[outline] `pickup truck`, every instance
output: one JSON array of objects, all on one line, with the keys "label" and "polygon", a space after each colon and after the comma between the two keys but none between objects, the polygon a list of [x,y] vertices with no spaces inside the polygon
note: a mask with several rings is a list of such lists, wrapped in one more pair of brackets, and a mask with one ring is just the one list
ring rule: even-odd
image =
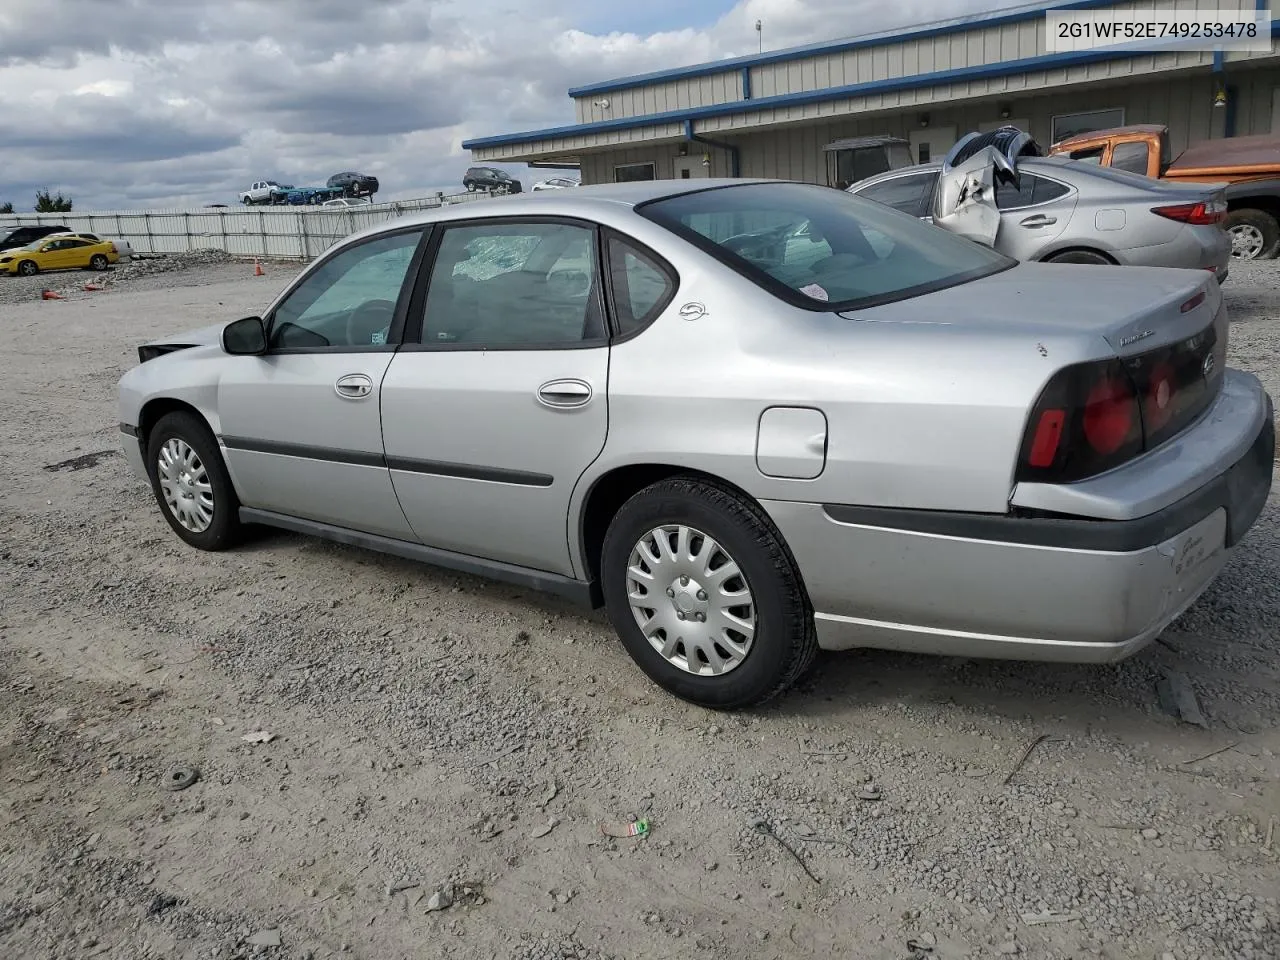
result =
[{"label": "pickup truck", "polygon": [[1280,136],[1268,135],[1213,139],[1193,144],[1177,156],[1172,158],[1167,125],[1143,124],[1096,131],[1064,139],[1050,146],[1049,155],[1065,155],[1075,160],[1123,169],[1150,177],[1182,182],[1224,183],[1228,210],[1225,226],[1232,238],[1232,256],[1238,259],[1274,259],[1280,252]]},{"label": "pickup truck", "polygon": [[286,192],[295,189],[290,185],[282,185],[272,180],[263,180],[253,183],[248,191],[244,191],[240,194],[241,204],[263,204],[277,202]]}]

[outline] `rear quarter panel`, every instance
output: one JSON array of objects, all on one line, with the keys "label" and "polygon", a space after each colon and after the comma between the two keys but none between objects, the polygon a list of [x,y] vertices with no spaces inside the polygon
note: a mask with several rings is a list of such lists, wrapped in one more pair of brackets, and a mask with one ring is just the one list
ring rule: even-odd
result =
[{"label": "rear quarter panel", "polygon": [[[569,508],[575,526],[591,487],[608,472],[633,464],[659,464],[703,472],[729,481],[757,499],[990,512],[1007,511],[1016,457],[1031,404],[1054,371],[1068,363],[1111,354],[1104,341],[1069,333],[1013,336],[947,324],[945,291],[896,306],[904,321],[878,322],[869,310],[864,320],[790,307],[700,252],[693,250],[676,264],[682,283],[671,305],[646,331],[612,349],[609,380],[609,433],[601,454],[580,479]],[[756,465],[756,443],[761,416],[770,406],[801,406],[822,409],[828,423],[825,463],[818,477],[800,480],[765,476]],[[691,322],[680,317],[681,305],[701,302],[706,314]],[[650,243],[670,256],[670,238]]]}]

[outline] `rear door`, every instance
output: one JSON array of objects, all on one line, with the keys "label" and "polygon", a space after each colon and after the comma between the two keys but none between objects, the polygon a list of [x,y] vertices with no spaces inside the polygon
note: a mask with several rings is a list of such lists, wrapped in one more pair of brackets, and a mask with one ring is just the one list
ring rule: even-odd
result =
[{"label": "rear door", "polygon": [[424,308],[408,322],[417,342],[406,342],[390,366],[382,390],[382,426],[386,457],[397,496],[418,539],[435,548],[567,576],[574,575],[569,555],[567,525],[569,499],[579,478],[603,447],[607,434],[609,350],[596,226],[586,222],[551,216],[455,221],[442,229],[434,247]]},{"label": "rear door", "polygon": [[1019,260],[1035,260],[1063,234],[1069,224],[1078,200],[1078,192],[1064,181],[1024,169],[1020,173],[1018,184],[996,182],[995,187],[996,205],[1000,212],[1000,225],[995,244],[996,249]]}]

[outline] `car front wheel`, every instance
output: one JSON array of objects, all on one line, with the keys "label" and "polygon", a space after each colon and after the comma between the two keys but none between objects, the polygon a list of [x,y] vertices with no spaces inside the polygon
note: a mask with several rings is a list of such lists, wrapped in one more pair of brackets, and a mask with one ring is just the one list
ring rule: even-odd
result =
[{"label": "car front wheel", "polygon": [[238,514],[240,504],[212,433],[204,422],[191,413],[179,411],[163,416],[150,432],[147,444],[147,461],[154,492],[163,514],[177,535],[191,546],[208,551],[222,550],[234,544],[239,538],[241,527]]},{"label": "car front wheel", "polygon": [[39,271],[39,267],[36,262],[29,260],[23,260],[18,265],[17,272],[23,276],[35,276]]},{"label": "car front wheel", "polygon": [[678,477],[656,483],[635,494],[615,515],[607,532],[601,558],[601,580],[608,616],[631,656],[651,679],[678,697],[711,709],[735,709],[762,703],[789,688],[811,663],[817,650],[812,611],[795,564],[777,529],[759,506],[724,486],[699,479]]}]

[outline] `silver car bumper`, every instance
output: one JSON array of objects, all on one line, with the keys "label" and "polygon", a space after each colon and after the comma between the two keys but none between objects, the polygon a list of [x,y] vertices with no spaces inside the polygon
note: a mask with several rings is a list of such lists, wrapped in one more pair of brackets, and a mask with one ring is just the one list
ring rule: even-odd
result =
[{"label": "silver car bumper", "polygon": [[128,464],[134,474],[149,485],[151,481],[146,468],[143,456],[135,425],[120,423],[122,450]]},{"label": "silver car bumper", "polygon": [[[1261,512],[1271,488],[1275,442],[1271,400],[1258,388],[1267,416],[1248,420],[1248,429],[1257,433],[1244,456],[1187,496],[1155,514],[1128,521],[1030,518],[852,507],[765,500],[764,504],[793,551],[813,604],[819,643],[825,649],[870,647],[931,654],[1070,662],[1110,662],[1128,657],[1151,641],[1203,593]],[[1210,418],[1186,432],[1227,426]]]}]

